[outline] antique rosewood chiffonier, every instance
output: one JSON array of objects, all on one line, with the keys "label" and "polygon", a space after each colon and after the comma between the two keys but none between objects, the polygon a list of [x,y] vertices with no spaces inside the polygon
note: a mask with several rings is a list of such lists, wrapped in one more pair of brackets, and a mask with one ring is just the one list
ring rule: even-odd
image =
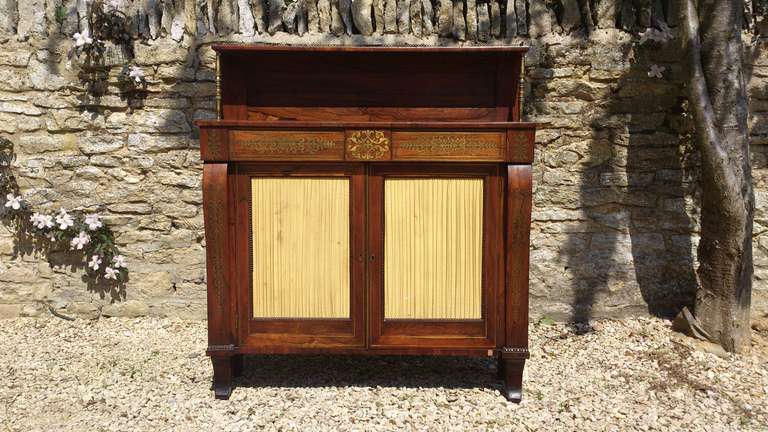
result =
[{"label": "antique rosewood chiffonier", "polygon": [[246,354],[354,354],[492,356],[498,359],[507,399],[520,401],[523,366],[528,354],[528,269],[534,124],[521,122],[521,77],[525,47],[436,48],[410,47],[306,47],[223,45],[213,47],[217,53],[219,120],[198,121],[204,170],[203,189],[207,260],[209,342],[207,353],[213,361],[215,397],[227,398]]}]

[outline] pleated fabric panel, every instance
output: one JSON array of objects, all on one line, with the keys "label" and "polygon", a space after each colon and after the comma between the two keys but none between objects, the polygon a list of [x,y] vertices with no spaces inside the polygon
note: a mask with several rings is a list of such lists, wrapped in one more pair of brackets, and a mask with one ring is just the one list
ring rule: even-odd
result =
[{"label": "pleated fabric panel", "polygon": [[385,319],[481,319],[482,297],[482,253],[483,179],[385,179],[385,277]]},{"label": "pleated fabric panel", "polygon": [[350,181],[346,178],[253,178],[251,183],[252,193],[252,219],[253,273],[252,277],[253,315],[258,318],[350,318],[350,242],[349,209]]}]

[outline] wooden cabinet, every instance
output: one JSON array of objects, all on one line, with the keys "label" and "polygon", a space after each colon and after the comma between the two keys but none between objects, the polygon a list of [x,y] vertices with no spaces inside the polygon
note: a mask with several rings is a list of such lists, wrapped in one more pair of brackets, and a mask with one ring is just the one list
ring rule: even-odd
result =
[{"label": "wooden cabinet", "polygon": [[219,56],[220,120],[199,121],[204,174],[203,188],[207,259],[209,344],[207,352],[213,362],[215,395],[227,398],[244,355],[322,353],[492,356],[498,358],[507,398],[520,400],[523,365],[527,356],[528,292],[528,257],[534,124],[520,122],[519,81],[524,48],[312,48],[216,45]]}]

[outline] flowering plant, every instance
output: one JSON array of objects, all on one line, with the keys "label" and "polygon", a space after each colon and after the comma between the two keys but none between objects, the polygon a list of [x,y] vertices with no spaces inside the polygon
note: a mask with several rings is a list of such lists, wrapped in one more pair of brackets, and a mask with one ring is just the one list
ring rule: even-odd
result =
[{"label": "flowering plant", "polygon": [[[110,67],[119,64],[124,64],[123,70],[118,77],[122,93],[130,93],[143,88],[146,84],[143,71],[137,65],[130,65],[134,56],[131,31],[131,17],[120,10],[122,6],[123,0],[86,0],[87,14],[81,18],[81,31],[73,35],[73,45],[68,54],[68,67],[71,67],[73,58],[77,58],[82,69],[80,77],[88,86],[89,92],[93,94],[102,94],[106,92],[106,84]],[[109,49],[110,44],[120,49],[119,50]],[[117,54],[117,62],[113,57]]]},{"label": "flowering plant", "polygon": [[10,221],[18,226],[28,227],[28,230],[52,242],[68,248],[75,253],[82,254],[84,260],[89,260],[86,268],[91,276],[108,280],[123,279],[127,273],[127,261],[115,245],[113,233],[98,213],[71,212],[62,208],[54,214],[37,212],[33,212],[21,195],[15,178],[10,170],[13,158],[12,143],[7,139],[0,137],[0,198],[5,197],[4,202],[0,206],[0,218]]}]

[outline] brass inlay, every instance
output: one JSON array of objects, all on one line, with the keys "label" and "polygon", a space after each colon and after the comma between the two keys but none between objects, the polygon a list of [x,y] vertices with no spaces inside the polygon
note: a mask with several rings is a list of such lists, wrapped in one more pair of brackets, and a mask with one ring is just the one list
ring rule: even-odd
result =
[{"label": "brass inlay", "polygon": [[385,234],[384,281],[385,319],[482,319],[482,257],[483,179],[414,179],[392,178],[385,180]]},{"label": "brass inlay", "polygon": [[523,160],[527,158],[528,154],[528,149],[529,141],[528,136],[526,132],[517,132],[512,135],[513,155],[518,160]]},{"label": "brass inlay", "polygon": [[207,146],[209,157],[214,158],[219,158],[222,156],[222,152],[224,137],[227,133],[227,130],[213,129],[209,129],[207,133]]},{"label": "brass inlay", "polygon": [[498,149],[498,136],[485,137],[476,135],[458,135],[450,134],[430,134],[409,136],[408,141],[404,142],[399,145],[400,148],[424,154],[442,153],[465,152],[491,150]]},{"label": "brass inlay", "polygon": [[382,158],[389,150],[390,142],[383,131],[371,130],[359,130],[351,133],[346,142],[348,154],[354,159],[367,160],[372,160]]},{"label": "brass inlay", "polygon": [[348,178],[251,178],[252,202],[252,296],[253,316],[257,318],[350,318],[350,240],[349,209],[350,183]]},{"label": "brass inlay", "polygon": [[335,147],[335,142],[326,138],[289,135],[278,136],[274,135],[247,135],[247,137],[237,141],[256,153],[263,154],[292,154],[315,153],[331,149]]},{"label": "brass inlay", "polygon": [[226,231],[227,223],[225,211],[226,211],[226,201],[221,191],[209,185],[209,194],[208,203],[205,209],[207,222],[206,236],[207,246],[209,252],[210,266],[211,271],[208,282],[212,288],[217,301],[217,309],[221,315],[224,311],[224,293],[227,289],[227,281],[225,271],[225,256],[224,243],[226,240]]}]

